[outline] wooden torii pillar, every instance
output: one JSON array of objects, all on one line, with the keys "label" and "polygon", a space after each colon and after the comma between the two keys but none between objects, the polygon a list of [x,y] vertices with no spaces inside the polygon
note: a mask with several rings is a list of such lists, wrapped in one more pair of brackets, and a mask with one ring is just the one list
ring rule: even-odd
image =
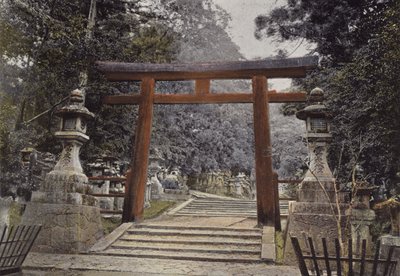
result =
[{"label": "wooden torii pillar", "polygon": [[[267,78],[296,78],[305,77],[307,70],[317,66],[318,57],[312,56],[299,58],[273,59],[254,61],[222,62],[187,64],[156,64],[105,62],[96,62],[97,69],[104,74],[109,81],[141,81],[141,94],[135,94],[106,96],[102,101],[107,104],[120,105],[139,104],[139,114],[131,166],[131,173],[127,181],[127,190],[124,207],[123,221],[139,221],[143,220],[144,202],[152,122],[153,110],[153,104],[194,104],[253,103],[254,122],[257,204],[258,224],[280,227],[278,197],[278,188],[274,179],[272,164],[272,155],[269,119],[269,103],[302,102],[306,100],[306,93],[277,93],[273,91],[267,91]],[[252,79],[252,93],[210,93],[210,83],[211,79]],[[155,84],[157,80],[164,81],[195,80],[195,94],[155,94]]]}]

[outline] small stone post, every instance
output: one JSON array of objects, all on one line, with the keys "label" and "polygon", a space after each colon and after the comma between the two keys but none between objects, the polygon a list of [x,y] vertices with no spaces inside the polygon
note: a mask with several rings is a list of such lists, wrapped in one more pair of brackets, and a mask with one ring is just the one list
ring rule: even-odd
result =
[{"label": "small stone post", "polygon": [[[375,206],[375,209],[383,209],[390,212],[391,222],[391,233],[381,236],[380,258],[385,258],[387,257],[390,246],[394,246],[396,247],[393,253],[392,259],[396,260],[400,260],[400,199],[398,195],[389,199],[384,202],[380,203]],[[398,263],[396,269],[393,275],[396,276],[400,276],[400,267]]]},{"label": "small stone post", "polygon": [[9,209],[10,211],[11,204],[13,201],[12,197],[7,197],[9,198],[0,198],[0,229],[1,229],[5,226],[9,226],[10,222]]},{"label": "small stone post", "polygon": [[368,183],[356,183],[356,187],[355,196],[353,200],[352,207],[346,210],[346,215],[350,216],[351,231],[351,235],[353,242],[353,251],[356,256],[360,256],[361,243],[364,238],[367,242],[367,252],[372,253],[372,244],[370,232],[370,226],[374,221],[376,216],[374,211],[370,209],[370,205],[369,203],[371,196],[372,192],[379,187],[368,187],[366,184]]},{"label": "small stone post", "polygon": [[57,111],[56,115],[61,117],[60,128],[54,135],[62,142],[63,150],[59,160],[52,171],[46,175],[45,181],[37,192],[33,192],[31,202],[28,203],[22,219],[22,224],[42,224],[42,229],[33,247],[34,251],[61,253],[75,253],[85,251],[97,241],[103,234],[100,213],[97,200],[88,194],[89,189],[87,176],[83,172],[79,157],[80,148],[89,138],[86,134],[86,120],[95,116],[85,108],[83,94],[80,90],[73,90],[70,95],[70,104]]}]

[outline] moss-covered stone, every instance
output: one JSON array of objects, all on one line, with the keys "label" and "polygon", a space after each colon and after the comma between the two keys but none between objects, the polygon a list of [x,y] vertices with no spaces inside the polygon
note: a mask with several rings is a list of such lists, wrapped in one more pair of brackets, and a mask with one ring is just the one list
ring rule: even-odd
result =
[{"label": "moss-covered stone", "polygon": [[104,231],[104,235],[108,235],[110,233],[120,225],[122,221],[121,222],[121,217],[118,217],[115,216],[111,217],[106,217],[108,218],[102,217],[102,223]]},{"label": "moss-covered stone", "polygon": [[154,218],[158,216],[168,209],[175,205],[176,202],[174,201],[151,201],[150,204],[151,204],[150,207],[144,210],[144,219],[149,219]]},{"label": "moss-covered stone", "polygon": [[16,202],[12,202],[9,211],[9,218],[10,226],[13,225],[15,226],[16,225],[20,224],[23,211],[22,205]]},{"label": "moss-covered stone", "polygon": [[276,254],[276,258],[275,263],[278,264],[283,264],[284,258],[284,237],[282,232],[276,231],[275,234],[275,238]]}]

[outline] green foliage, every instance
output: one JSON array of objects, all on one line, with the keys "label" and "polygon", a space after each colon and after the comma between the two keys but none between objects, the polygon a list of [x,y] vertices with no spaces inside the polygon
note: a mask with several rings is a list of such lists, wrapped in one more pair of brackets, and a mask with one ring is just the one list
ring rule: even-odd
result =
[{"label": "green foliage", "polygon": [[[384,185],[388,192],[399,183],[395,176],[400,169],[400,140],[399,129],[400,103],[399,80],[398,76],[400,53],[398,46],[400,39],[400,5],[398,1],[289,1],[287,6],[272,11],[270,15],[257,17],[258,30],[285,40],[303,38],[316,44],[315,51],[319,53],[323,61],[320,68],[311,73],[306,79],[297,83],[308,91],[319,85],[328,93],[327,105],[333,113],[333,142],[331,146],[330,162],[342,184],[350,181],[352,172],[357,163],[363,170],[365,180],[378,185]],[[284,110],[288,113],[292,113],[294,106],[286,106]]]},{"label": "green foliage", "polygon": [[[12,113],[12,129],[8,128],[7,141],[1,149],[2,178],[7,185],[19,185],[22,180],[17,176],[20,167],[19,150],[29,145],[41,151],[59,152],[61,147],[54,140],[52,134],[57,126],[57,121],[53,116],[53,106],[79,85],[82,73],[88,73],[88,82],[85,87],[87,108],[96,114],[96,118],[88,124],[88,134],[91,139],[83,148],[81,156],[83,160],[91,159],[107,152],[121,159],[130,160],[138,107],[122,106],[104,106],[101,101],[102,95],[133,93],[139,90],[139,83],[108,83],[96,71],[93,62],[97,60],[108,60],[130,62],[155,62],[228,60],[238,60],[242,58],[237,46],[233,43],[225,30],[229,20],[228,14],[211,1],[169,0],[163,1],[161,6],[147,8],[140,6],[140,1],[97,1],[96,14],[93,27],[89,27],[90,1],[27,0],[5,0],[1,17],[1,31],[12,34],[0,42],[0,86],[16,108]],[[199,106],[165,106],[155,108],[152,141],[152,145],[160,149],[169,166],[179,166],[188,174],[214,170],[251,171],[254,163],[252,112],[251,106],[205,105]],[[292,132],[285,130],[285,140],[277,134],[274,138],[279,152],[274,153],[274,163],[288,172],[292,172],[300,160],[288,157]],[[192,87],[186,83],[163,83],[157,92],[170,93],[186,91]],[[228,91],[233,87],[242,89],[244,85],[236,83],[225,85],[213,81],[213,92],[217,88]],[[50,108],[50,112],[29,124],[22,123]]]},{"label": "green foliage", "polygon": [[10,226],[15,226],[20,224],[21,222],[23,211],[23,206],[20,204],[16,202],[12,202],[10,206],[9,213],[10,222]]},{"label": "green foliage", "polygon": [[145,209],[144,212],[144,219],[149,219],[154,218],[160,215],[176,204],[176,202],[172,201],[151,201],[150,203],[150,207]]},{"label": "green foliage", "polygon": [[157,107],[155,111],[155,118],[153,135],[154,147],[157,147],[163,154],[165,159],[169,161],[169,166],[180,166],[183,172],[188,175],[204,172],[219,170],[226,170],[245,171],[250,173],[253,163],[254,150],[253,149],[253,139],[252,111],[250,106],[242,105],[185,105],[183,106],[175,106]]},{"label": "green foliage", "polygon": [[0,148],[4,147],[10,131],[12,130],[15,125],[15,120],[17,112],[17,108],[12,102],[10,98],[3,94],[0,94]]},{"label": "green foliage", "polygon": [[384,19],[383,14],[390,1],[370,0],[339,0],[335,1],[327,0],[288,0],[287,5],[273,9],[269,15],[259,15],[255,21],[257,28],[255,34],[258,39],[265,35],[274,36],[280,40],[293,40],[301,38],[316,44],[315,52],[319,53],[325,58],[335,63],[346,62],[350,61],[353,56],[354,51],[366,44],[372,38],[376,32],[384,23]]},{"label": "green foliage", "polygon": [[124,55],[131,57],[135,57],[135,62],[148,62],[163,63],[170,62],[175,50],[170,46],[174,44],[173,36],[168,35],[168,29],[160,25],[161,26],[152,26],[143,30],[140,30],[136,37],[133,38],[131,42],[125,50]]},{"label": "green foliage", "polygon": [[[377,180],[381,178],[394,179],[396,172],[400,170],[400,140],[399,135],[400,123],[398,119],[400,115],[400,93],[398,89],[400,81],[396,74],[400,68],[400,52],[397,45],[400,41],[399,28],[400,6],[398,5],[384,13],[386,24],[375,38],[370,40],[368,44],[358,50],[352,61],[336,72],[330,82],[329,92],[331,92],[330,105],[336,114],[334,121],[337,137],[343,140],[346,153],[344,157],[348,159],[356,155],[353,151],[360,151],[359,163],[367,173],[366,177],[380,184]],[[336,139],[336,148],[340,142]]]},{"label": "green foliage", "polygon": [[[95,72],[93,62],[97,60],[164,62],[172,59],[175,51],[173,32],[168,27],[156,25],[157,15],[151,12],[139,12],[138,1],[132,1],[128,4],[117,1],[97,1],[95,22],[89,21],[90,5],[91,1],[59,1],[55,0],[41,1],[36,0],[20,1],[5,0],[1,2],[0,30],[2,34],[0,41],[0,88],[4,93],[1,103],[2,107],[0,118],[0,155],[2,188],[21,184],[22,179],[18,179],[19,166],[19,150],[29,145],[41,151],[57,152],[61,149],[52,136],[58,122],[53,117],[53,105],[67,96],[70,91],[78,87],[84,74],[88,74],[89,82],[85,88],[88,108],[97,113],[99,119],[93,123],[98,134],[94,137],[104,137],[102,130],[110,131],[109,140],[103,145],[104,138],[98,139],[99,144],[93,144],[83,155],[92,156],[106,148],[114,149],[109,145],[120,143],[114,139],[124,135],[130,137],[130,132],[119,128],[119,125],[128,125],[131,118],[135,117],[127,107],[117,114],[111,114],[113,122],[106,122],[117,127],[106,129],[103,111],[99,106],[100,97],[112,88],[119,86],[107,83]],[[23,123],[47,109],[48,113],[29,124]],[[89,28],[89,23],[94,23],[93,27]],[[111,109],[104,108],[106,113]],[[131,143],[125,142],[126,147]]]},{"label": "green foliage", "polygon": [[104,235],[108,235],[109,234],[121,225],[121,217],[113,216],[111,217],[102,217],[101,220],[103,228],[104,234]]},{"label": "green foliage", "polygon": [[284,237],[283,232],[279,231],[276,231],[275,234],[276,259],[275,262],[277,264],[283,264],[284,262],[284,255],[285,241]]}]

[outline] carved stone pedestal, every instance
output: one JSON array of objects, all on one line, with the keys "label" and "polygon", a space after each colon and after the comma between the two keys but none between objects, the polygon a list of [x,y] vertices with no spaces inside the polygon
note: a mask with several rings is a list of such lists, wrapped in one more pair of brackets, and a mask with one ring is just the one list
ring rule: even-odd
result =
[{"label": "carved stone pedestal", "polygon": [[[393,253],[392,260],[397,260],[398,262],[396,269],[393,275],[394,276],[400,276],[400,263],[399,265],[400,259],[400,236],[386,235],[385,235],[380,238],[381,239],[380,258],[386,259],[389,249],[390,246],[396,246]],[[380,272],[383,273],[383,269],[381,267]]]},{"label": "carved stone pedestal", "polygon": [[97,207],[81,205],[65,204],[58,204],[34,202],[30,202],[27,206],[22,223],[25,224],[41,224],[43,227],[33,247],[33,251],[52,253],[74,253],[83,252],[87,250],[99,239],[103,236],[103,230],[101,226],[101,218]]},{"label": "carved stone pedestal", "polygon": [[344,233],[344,227],[347,217],[344,212],[348,208],[348,204],[340,204],[341,216],[339,217],[335,208],[335,215],[334,217],[333,212],[329,203],[313,202],[315,203],[305,202],[290,202],[289,209],[287,236],[285,248],[285,254],[284,263],[294,265],[296,264],[296,258],[290,240],[290,236],[298,237],[301,248],[309,248],[307,238],[312,236],[317,251],[321,253],[322,251],[322,247],[321,238],[327,238],[328,244],[328,253],[335,255],[334,244],[334,239],[338,237],[338,225],[335,217],[336,216],[341,222],[342,229],[342,233]]}]

